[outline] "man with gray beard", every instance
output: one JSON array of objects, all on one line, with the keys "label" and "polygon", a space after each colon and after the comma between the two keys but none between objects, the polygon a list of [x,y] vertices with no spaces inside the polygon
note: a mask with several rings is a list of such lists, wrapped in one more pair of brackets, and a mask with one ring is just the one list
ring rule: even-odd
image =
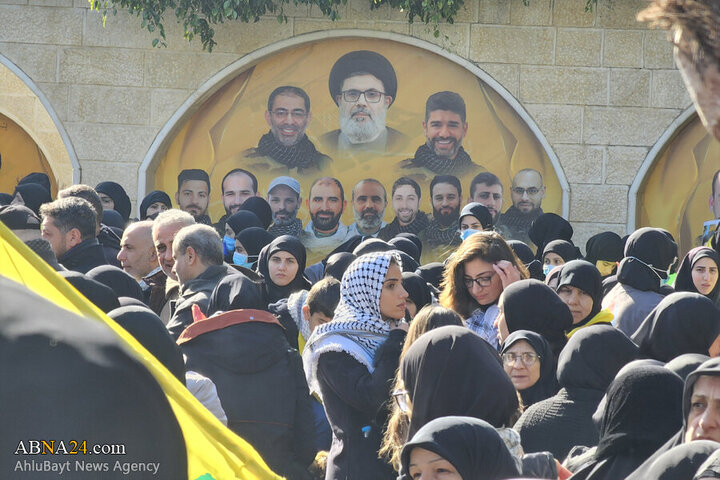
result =
[{"label": "man with gray beard", "polygon": [[366,237],[376,237],[380,229],[387,224],[383,219],[387,204],[386,191],[384,187],[378,180],[369,178],[362,180],[356,184],[352,192],[352,200],[355,223],[349,226],[349,236],[359,235]]},{"label": "man with gray beard", "polygon": [[330,94],[338,107],[340,129],[331,131],[320,138],[321,142],[328,151],[350,152],[355,151],[381,152],[392,151],[405,142],[407,138],[404,134],[387,126],[385,121],[388,108],[393,104],[397,90],[397,78],[394,70],[388,59],[375,52],[362,50],[347,53],[336,61],[330,72],[329,81]]}]

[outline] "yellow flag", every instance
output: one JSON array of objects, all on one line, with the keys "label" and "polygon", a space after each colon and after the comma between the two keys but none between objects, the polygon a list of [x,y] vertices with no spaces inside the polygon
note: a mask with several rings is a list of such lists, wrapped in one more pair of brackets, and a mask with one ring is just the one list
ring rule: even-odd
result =
[{"label": "yellow flag", "polygon": [[108,325],[152,374],[165,393],[183,433],[187,451],[188,467],[188,479],[193,480],[223,480],[230,479],[253,480],[277,480],[282,479],[271,471],[257,452],[250,445],[227,428],[188,392],[183,385],[131,335],[85,298],[41,259],[0,222],[0,274],[24,285],[36,293],[63,308],[86,317],[95,319]]}]

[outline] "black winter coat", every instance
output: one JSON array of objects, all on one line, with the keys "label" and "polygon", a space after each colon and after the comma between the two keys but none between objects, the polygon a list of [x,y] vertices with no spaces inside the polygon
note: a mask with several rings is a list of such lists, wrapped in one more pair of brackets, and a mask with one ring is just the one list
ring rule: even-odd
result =
[{"label": "black winter coat", "polygon": [[65,254],[58,258],[58,262],[67,269],[73,271],[85,274],[94,267],[108,264],[102,247],[95,237],[84,241],[68,250]]}]

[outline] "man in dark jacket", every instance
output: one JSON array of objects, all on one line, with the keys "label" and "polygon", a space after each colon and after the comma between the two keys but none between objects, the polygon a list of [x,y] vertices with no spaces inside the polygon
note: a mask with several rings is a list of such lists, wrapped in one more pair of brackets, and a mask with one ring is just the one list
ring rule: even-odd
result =
[{"label": "man in dark jacket", "polygon": [[315,457],[313,422],[309,393],[299,353],[288,345],[281,325],[272,314],[261,310],[243,309],[222,313],[194,323],[183,332],[178,341],[186,360],[186,367],[211,379],[214,383],[228,419],[228,427],[251,444],[275,472],[291,480],[306,480],[310,478],[307,469]]},{"label": "man in dark jacket", "polygon": [[172,317],[166,326],[173,337],[177,338],[183,330],[193,322],[192,306],[197,304],[201,311],[206,312],[211,294],[218,282],[224,277],[235,272],[233,268],[223,263],[222,241],[216,231],[211,226],[195,224],[180,229],[174,239],[172,247],[174,263],[172,271],[176,276],[180,285],[179,297],[176,301]]},{"label": "man in dark jacket", "polygon": [[65,268],[85,274],[94,267],[107,264],[103,249],[96,237],[96,214],[89,202],[80,198],[70,197],[60,199],[43,205],[40,210],[42,218],[41,236],[49,242],[58,260]]}]

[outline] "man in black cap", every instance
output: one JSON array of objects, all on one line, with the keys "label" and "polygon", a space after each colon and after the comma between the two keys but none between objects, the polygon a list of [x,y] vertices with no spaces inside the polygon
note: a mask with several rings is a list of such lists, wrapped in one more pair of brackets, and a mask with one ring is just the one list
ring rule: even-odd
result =
[{"label": "man in black cap", "polygon": [[26,207],[21,205],[6,205],[0,207],[0,223],[4,224],[21,240],[56,271],[65,270],[59,264],[49,242],[41,237],[40,227],[41,225],[41,220],[33,211]]},{"label": "man in black cap", "polygon": [[178,176],[178,191],[176,192],[175,199],[179,209],[191,214],[197,223],[213,225],[207,212],[209,204],[210,186],[210,180],[208,174],[204,170],[198,169],[187,169],[180,172]]},{"label": "man in black cap", "polygon": [[421,174],[430,175],[440,174],[461,177],[465,175],[478,173],[483,170],[479,165],[475,164],[462,146],[462,141],[467,133],[466,110],[465,102],[458,93],[443,90],[432,95],[427,99],[425,115],[423,126],[426,138],[426,143],[420,146],[413,157],[400,162],[400,167],[404,169],[417,169]]},{"label": "man in black cap", "polygon": [[388,60],[376,52],[361,50],[347,53],[337,60],[331,70],[329,77],[329,88],[331,96],[338,106],[340,129],[332,131],[322,136],[320,140],[329,151],[355,151],[359,150],[377,152],[391,151],[403,144],[408,138],[398,131],[386,126],[385,122],[387,110],[395,100],[397,89],[397,79],[394,69]]}]

